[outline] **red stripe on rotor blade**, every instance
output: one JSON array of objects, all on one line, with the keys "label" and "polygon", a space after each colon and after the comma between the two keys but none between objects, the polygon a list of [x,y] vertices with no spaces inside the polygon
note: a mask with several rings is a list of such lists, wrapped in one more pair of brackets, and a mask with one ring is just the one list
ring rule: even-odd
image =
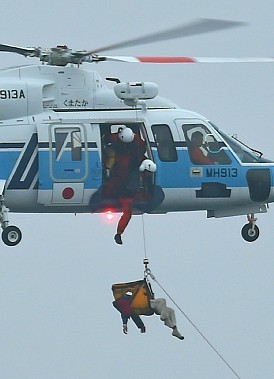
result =
[{"label": "red stripe on rotor blade", "polygon": [[140,62],[147,63],[196,63],[195,59],[186,57],[136,57]]}]

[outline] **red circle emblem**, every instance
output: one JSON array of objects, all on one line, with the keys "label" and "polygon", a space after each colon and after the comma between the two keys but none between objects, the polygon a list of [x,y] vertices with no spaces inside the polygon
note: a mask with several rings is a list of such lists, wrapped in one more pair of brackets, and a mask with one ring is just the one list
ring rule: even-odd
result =
[{"label": "red circle emblem", "polygon": [[64,189],[62,193],[63,198],[67,200],[71,199],[74,195],[74,190],[70,187],[68,187]]}]

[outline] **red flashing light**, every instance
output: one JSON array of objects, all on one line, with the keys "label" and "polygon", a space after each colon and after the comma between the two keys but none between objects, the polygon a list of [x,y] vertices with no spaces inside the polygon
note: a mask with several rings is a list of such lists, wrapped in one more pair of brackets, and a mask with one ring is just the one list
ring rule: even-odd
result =
[{"label": "red flashing light", "polygon": [[107,220],[111,221],[112,220],[114,216],[111,210],[108,210],[105,212]]}]

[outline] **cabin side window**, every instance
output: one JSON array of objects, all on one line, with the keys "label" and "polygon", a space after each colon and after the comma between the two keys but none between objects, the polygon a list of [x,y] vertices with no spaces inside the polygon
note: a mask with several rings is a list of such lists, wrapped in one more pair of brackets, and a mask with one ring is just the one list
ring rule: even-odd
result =
[{"label": "cabin side window", "polygon": [[212,133],[202,124],[186,124],[181,126],[184,134],[188,149],[190,159],[193,164],[198,165],[216,165],[214,164],[226,165],[231,164],[231,160],[223,148],[223,143],[217,141]]},{"label": "cabin side window", "polygon": [[60,161],[64,153],[70,151],[72,161],[82,161],[82,141],[81,132],[79,128],[57,128],[54,130],[55,138],[56,161]]},{"label": "cabin side window", "polygon": [[82,143],[81,134],[80,130],[76,130],[71,133],[71,145],[72,161],[81,161],[82,159]]},{"label": "cabin side window", "polygon": [[175,146],[174,142],[169,126],[165,124],[159,124],[155,125],[152,125],[152,132],[154,136],[159,157],[160,160],[164,162],[174,162],[178,160],[177,152]]}]

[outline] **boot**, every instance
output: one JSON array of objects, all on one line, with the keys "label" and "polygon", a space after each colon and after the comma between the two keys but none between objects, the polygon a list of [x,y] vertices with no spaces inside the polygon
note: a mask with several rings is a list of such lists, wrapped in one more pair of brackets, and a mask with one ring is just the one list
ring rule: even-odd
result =
[{"label": "boot", "polygon": [[119,234],[117,233],[114,237],[115,242],[118,244],[122,244],[121,234]]},{"label": "boot", "polygon": [[184,338],[179,332],[176,326],[172,328],[174,329],[173,330],[172,335],[176,337],[181,340],[185,339]]}]

